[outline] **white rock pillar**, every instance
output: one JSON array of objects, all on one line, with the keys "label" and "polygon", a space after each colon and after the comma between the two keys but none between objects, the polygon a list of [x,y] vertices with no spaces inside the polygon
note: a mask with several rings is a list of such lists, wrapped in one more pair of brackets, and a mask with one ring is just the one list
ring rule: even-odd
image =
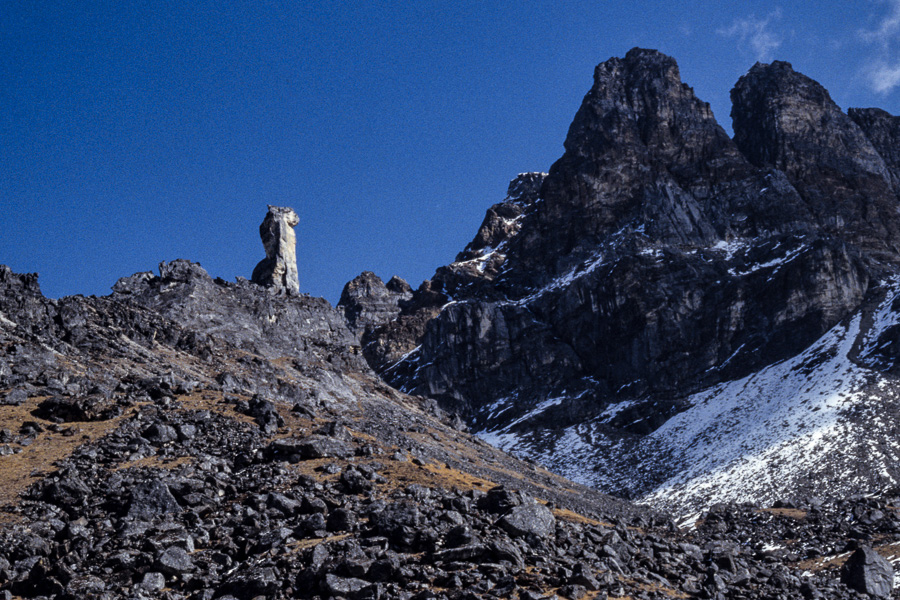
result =
[{"label": "white rock pillar", "polygon": [[270,206],[265,218],[260,226],[260,234],[266,253],[266,258],[259,262],[253,272],[251,280],[260,285],[299,292],[299,283],[296,259],[296,236],[293,228],[299,223],[299,217],[293,209],[286,207]]}]

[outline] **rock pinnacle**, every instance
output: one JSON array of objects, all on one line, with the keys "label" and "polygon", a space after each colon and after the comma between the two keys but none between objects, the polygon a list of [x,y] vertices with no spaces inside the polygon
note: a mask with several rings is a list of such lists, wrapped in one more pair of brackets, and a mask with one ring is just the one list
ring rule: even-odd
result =
[{"label": "rock pinnacle", "polygon": [[269,205],[267,214],[260,227],[260,234],[266,253],[266,258],[259,262],[253,271],[251,280],[260,285],[295,291],[299,291],[299,285],[296,261],[296,238],[293,229],[299,222],[299,218],[296,212],[288,207],[279,207]]}]

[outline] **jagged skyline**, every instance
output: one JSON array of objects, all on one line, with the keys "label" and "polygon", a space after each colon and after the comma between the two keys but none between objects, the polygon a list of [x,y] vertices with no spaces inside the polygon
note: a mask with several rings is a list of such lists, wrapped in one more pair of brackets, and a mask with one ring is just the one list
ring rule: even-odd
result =
[{"label": "jagged skyline", "polygon": [[193,6],[170,10],[53,4],[10,7],[4,12],[2,41],[4,126],[0,132],[5,158],[0,168],[0,261],[19,271],[38,271],[47,295],[106,294],[116,277],[180,257],[199,261],[216,277],[248,276],[264,254],[255,231],[268,203],[294,207],[301,217],[297,230],[301,290],[336,302],[342,285],[363,270],[373,270],[385,279],[396,273],[415,286],[469,242],[487,207],[503,198],[507,182],[519,172],[546,170],[562,153],[561,140],[599,62],[635,46],[656,47],[678,59],[684,81],[712,106],[720,125],[730,129],[728,91],[755,60],[783,59],[824,84],[841,107],[877,105],[897,115],[900,77],[895,46],[900,28],[900,3],[871,1],[850,14],[840,3],[755,3],[752,9],[696,0],[690,3],[529,4],[528,8],[481,4],[454,8],[335,5],[289,9]]}]

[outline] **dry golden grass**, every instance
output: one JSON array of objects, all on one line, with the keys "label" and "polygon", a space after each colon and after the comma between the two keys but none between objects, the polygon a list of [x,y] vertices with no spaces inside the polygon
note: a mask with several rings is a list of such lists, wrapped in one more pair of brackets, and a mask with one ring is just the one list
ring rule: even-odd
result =
[{"label": "dry golden grass", "polygon": [[[684,600],[691,597],[683,592],[658,583],[649,584],[618,576],[619,581],[629,586],[644,592],[649,592],[680,600]],[[620,600],[634,600],[630,594],[623,596],[610,596],[610,598],[617,598]],[[591,596],[584,596],[585,599]]]},{"label": "dry golden grass", "polygon": [[568,509],[553,509],[553,514],[558,518],[565,521],[581,524],[608,527],[614,527],[612,524],[593,519],[575,512]]},{"label": "dry golden grass", "polygon": [[428,463],[419,466],[411,461],[399,461],[389,460],[383,464],[384,468],[379,471],[389,482],[379,485],[380,490],[389,490],[401,488],[411,484],[418,484],[426,487],[450,489],[454,488],[466,490],[474,489],[487,490],[495,486],[494,482],[447,466]]},{"label": "dry golden grass", "polygon": [[[804,571],[816,572],[833,569],[838,569],[844,565],[852,553],[846,552],[830,557],[822,557],[810,559],[806,559],[790,565]],[[893,543],[874,546],[874,550],[889,561],[897,560],[900,556],[900,542]]]},{"label": "dry golden grass", "polygon": [[875,547],[875,550],[881,555],[889,561],[894,562],[900,558],[900,542],[896,542],[889,544]]},{"label": "dry golden grass", "polygon": [[344,459],[330,458],[320,458],[301,461],[295,464],[290,465],[290,469],[299,474],[309,476],[323,482],[339,478],[339,474],[327,474],[321,471],[316,470],[328,464],[337,464],[343,468],[351,463]]},{"label": "dry golden grass", "polygon": [[[200,392],[196,392],[176,398],[182,410],[206,410],[224,415],[241,422],[250,423],[255,423],[254,418],[235,411],[233,405],[224,401],[224,394],[219,391],[211,391],[205,390]],[[237,398],[248,399],[248,398],[235,395]]]},{"label": "dry golden grass", "polygon": [[117,465],[113,470],[118,470],[143,467],[170,470],[189,463],[195,458],[186,456],[175,458],[164,458],[157,456],[150,456],[135,460],[123,462]]},{"label": "dry golden grass", "polygon": [[[550,491],[554,490],[529,477],[521,471],[507,468],[498,464],[485,461],[483,451],[492,452],[492,448],[484,448],[480,450],[472,444],[471,439],[461,438],[457,439],[452,435],[435,428],[427,427],[425,432],[411,432],[406,434],[410,437],[418,440],[426,444],[435,442],[435,435],[439,444],[455,453],[460,457],[469,459],[473,464],[480,464],[483,470],[501,475],[517,480],[527,481],[536,487]],[[567,480],[540,467],[534,466],[534,472],[552,478],[564,486],[572,483]],[[574,494],[579,493],[575,489],[563,487],[564,491]]]},{"label": "dry golden grass", "polygon": [[311,538],[300,540],[289,545],[292,551],[299,551],[317,546],[323,543],[341,541],[351,537],[351,534],[343,534],[339,535],[331,536],[324,538]]},{"label": "dry golden grass", "polygon": [[[33,442],[17,454],[0,457],[0,479],[4,484],[0,489],[0,506],[11,504],[25,489],[44,475],[53,470],[56,462],[72,454],[81,444],[98,439],[113,430],[124,420],[139,410],[141,406],[133,406],[118,417],[104,421],[94,422],[81,422],[65,424],[63,428],[72,428],[75,434],[68,436],[46,430],[37,434]],[[33,397],[20,406],[0,406],[0,427],[16,432],[24,421],[34,421],[46,428],[52,422],[33,416],[32,412],[45,397]]]},{"label": "dry golden grass", "polygon": [[806,518],[807,512],[798,509],[786,508],[764,508],[756,510],[759,513],[768,513],[776,516],[780,516],[790,518],[797,520],[802,520]]},{"label": "dry golden grass", "polygon": [[803,571],[817,572],[825,570],[840,568],[846,561],[850,557],[850,552],[828,557],[822,557],[803,560],[793,564],[792,566]]}]

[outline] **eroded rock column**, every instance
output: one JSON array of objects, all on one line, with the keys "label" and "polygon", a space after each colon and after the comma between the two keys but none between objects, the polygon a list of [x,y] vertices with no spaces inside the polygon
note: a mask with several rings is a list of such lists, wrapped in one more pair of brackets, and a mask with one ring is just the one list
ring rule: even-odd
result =
[{"label": "eroded rock column", "polygon": [[251,280],[260,285],[295,291],[299,291],[299,284],[296,260],[296,237],[293,229],[299,222],[299,218],[296,212],[288,207],[279,207],[269,205],[267,214],[260,227],[260,234],[266,253],[266,258],[259,262],[253,271]]}]

